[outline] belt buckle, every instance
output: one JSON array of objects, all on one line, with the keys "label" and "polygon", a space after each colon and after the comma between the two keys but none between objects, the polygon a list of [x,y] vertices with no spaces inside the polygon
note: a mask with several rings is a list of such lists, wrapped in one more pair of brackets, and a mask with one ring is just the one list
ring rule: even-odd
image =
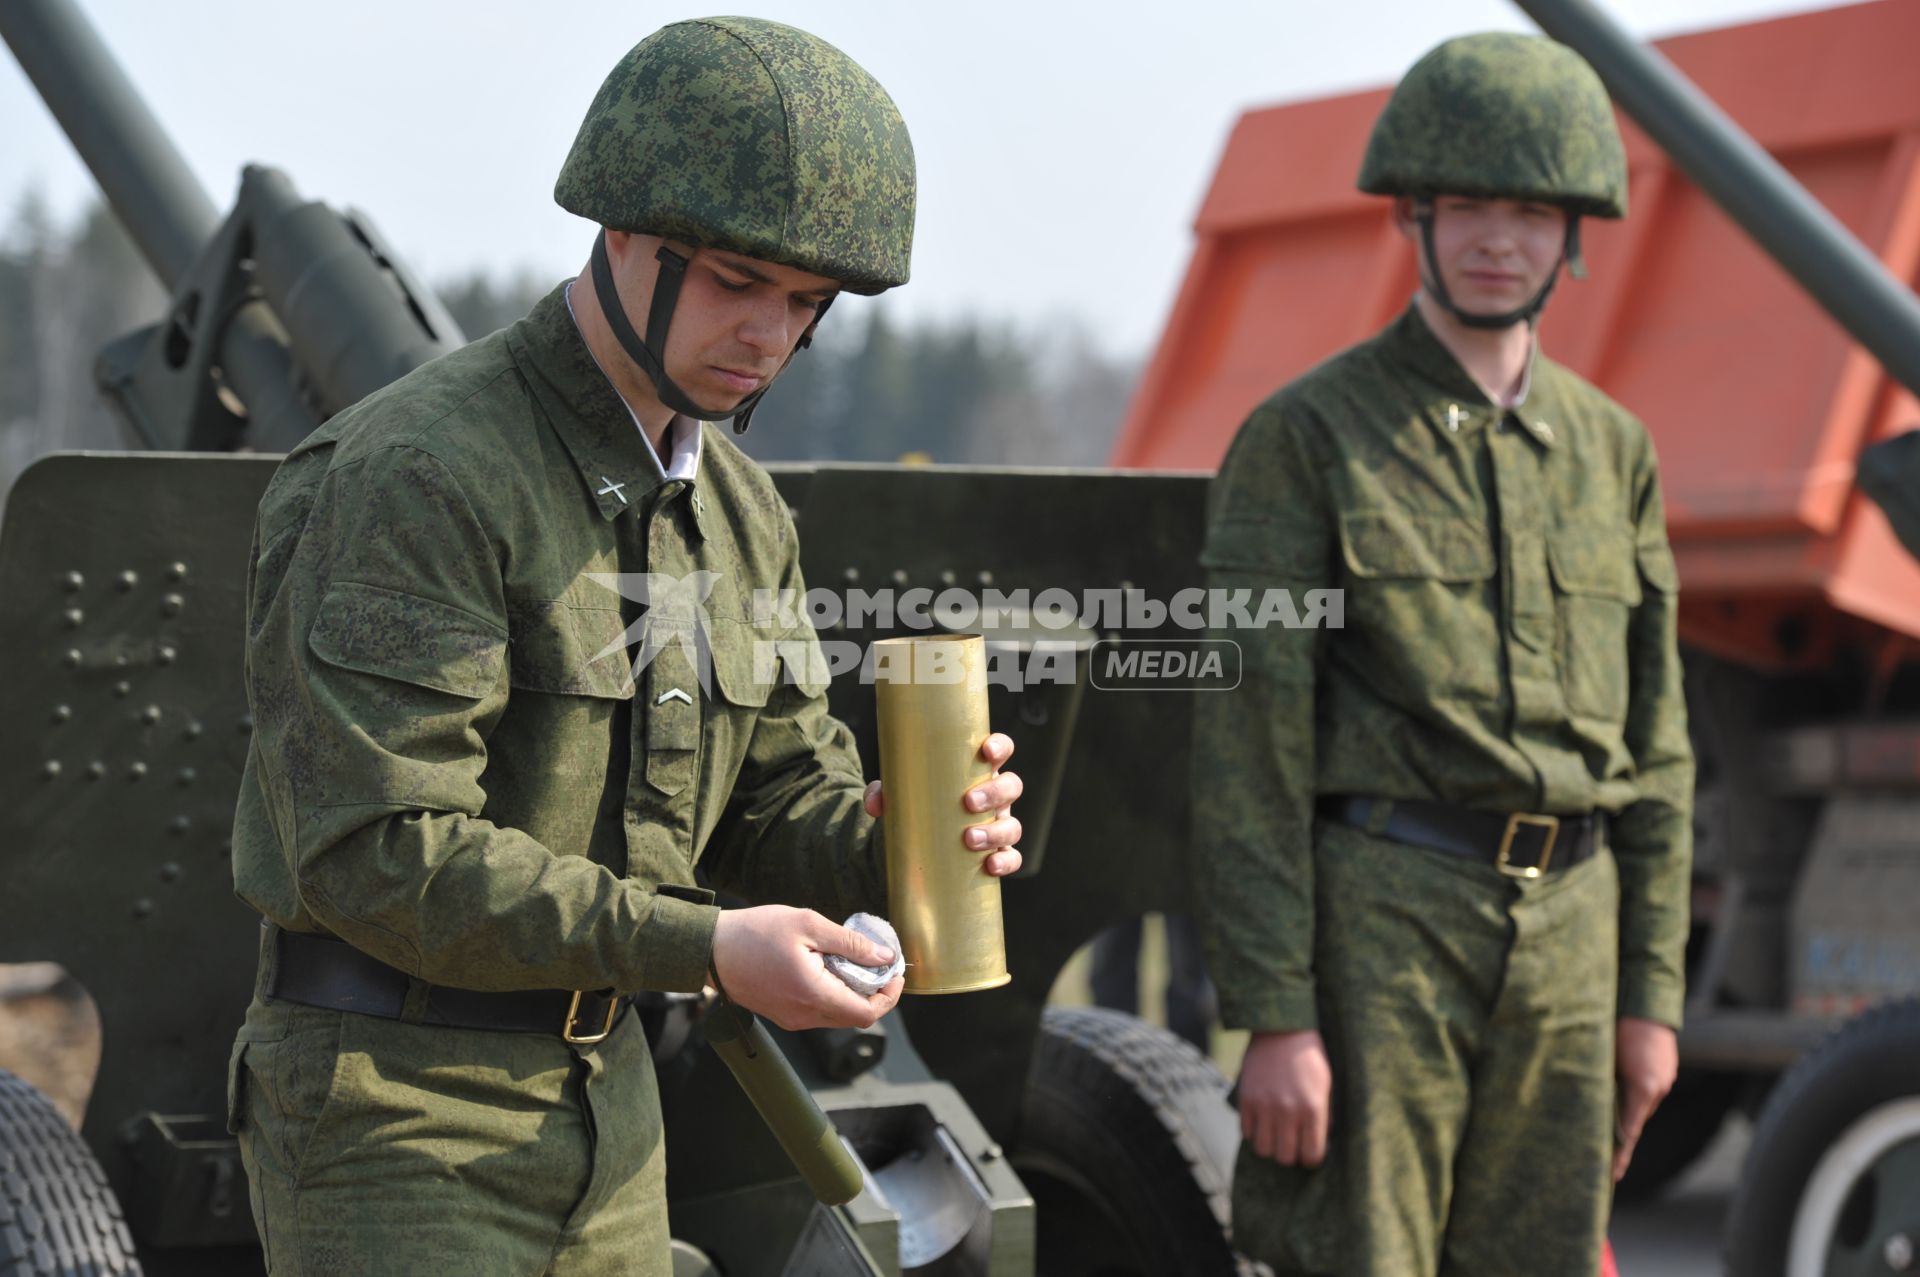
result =
[{"label": "belt buckle", "polygon": [[[1527,813],[1512,813],[1509,817],[1494,863],[1497,870],[1504,875],[1518,879],[1537,879],[1547,870],[1555,845],[1560,825],[1558,816]],[[1530,865],[1517,866],[1509,862],[1512,845],[1519,827],[1524,825],[1546,829],[1545,843],[1537,862]]]},{"label": "belt buckle", "polygon": [[605,1021],[598,1034],[576,1034],[575,1029],[581,1002],[585,991],[575,990],[573,994],[561,1034],[563,1041],[571,1045],[590,1045],[598,1043],[609,1037],[620,1006],[618,995],[609,998]]}]

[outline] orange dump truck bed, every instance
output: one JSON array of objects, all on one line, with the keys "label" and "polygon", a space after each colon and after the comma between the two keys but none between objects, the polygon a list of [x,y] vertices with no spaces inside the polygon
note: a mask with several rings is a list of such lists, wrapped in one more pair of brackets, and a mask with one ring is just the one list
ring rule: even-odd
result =
[{"label": "orange dump truck bed", "polygon": [[[1638,413],[1650,428],[1661,460],[1670,529],[1682,570],[1686,638],[1762,668],[1819,667],[1843,644],[1893,656],[1920,634],[1920,569],[1853,484],[1855,461],[1865,444],[1920,422],[1920,408],[1637,130],[1623,120],[1632,179],[1628,221],[1585,224],[1589,280],[1563,282],[1544,318],[1544,347]],[[1197,245],[1167,327],[1130,409],[1113,459],[1118,466],[1214,469],[1246,412],[1288,378],[1382,326],[1406,304],[1416,284],[1411,253],[1389,224],[1387,202],[1354,190],[1358,161],[1386,89],[1249,111],[1236,125],[1195,224]],[[1671,38],[1657,46],[1910,286],[1920,271],[1920,80],[1910,65],[1920,42],[1920,2],[1886,0]]]}]

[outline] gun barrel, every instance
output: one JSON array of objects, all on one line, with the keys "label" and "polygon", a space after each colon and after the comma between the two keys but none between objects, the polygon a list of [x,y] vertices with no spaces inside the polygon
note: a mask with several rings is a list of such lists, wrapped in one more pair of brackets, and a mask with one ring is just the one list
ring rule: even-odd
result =
[{"label": "gun barrel", "polygon": [[253,279],[286,332],[324,412],[336,412],[464,341],[457,324],[427,289],[405,275],[404,268],[363,238],[371,228],[352,224],[324,205],[303,200],[283,172],[251,164],[243,171],[241,204],[248,210],[253,228]]},{"label": "gun barrel", "polygon": [[723,1001],[710,1008],[705,1019],[705,1038],[727,1065],[818,1200],[827,1205],[839,1205],[852,1200],[863,1189],[864,1172],[767,1031],[751,1013]]},{"label": "gun barrel", "polygon": [[109,203],[156,274],[170,289],[187,274],[220,225],[220,214],[129,79],[72,0],[7,0],[0,4],[0,33],[107,197]]},{"label": "gun barrel", "polygon": [[1515,0],[1546,34],[1576,49],[1594,67],[1619,105],[1690,177],[1903,385],[1920,395],[1920,302],[1823,206],[1660,53],[1635,40],[1590,0]]}]

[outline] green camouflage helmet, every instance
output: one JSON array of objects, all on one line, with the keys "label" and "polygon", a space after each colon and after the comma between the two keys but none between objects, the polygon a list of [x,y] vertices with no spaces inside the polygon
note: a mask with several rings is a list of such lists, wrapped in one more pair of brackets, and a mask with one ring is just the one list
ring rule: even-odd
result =
[{"label": "green camouflage helmet", "polygon": [[666,25],[634,47],[608,75],[588,111],[556,184],[555,199],[565,209],[605,227],[729,250],[832,278],[854,293],[875,294],[908,281],[915,208],[915,169],[911,141],[899,111],[880,84],[839,49],[803,31],[771,21],[723,16]]},{"label": "green camouflage helmet", "polygon": [[1371,194],[1424,197],[1442,194],[1533,200],[1561,205],[1576,214],[1620,218],[1627,212],[1627,177],[1624,150],[1607,92],[1593,69],[1574,51],[1547,38],[1508,33],[1482,33],[1448,40],[1430,51],[1405,74],[1376,123],[1363,160],[1358,187]]}]

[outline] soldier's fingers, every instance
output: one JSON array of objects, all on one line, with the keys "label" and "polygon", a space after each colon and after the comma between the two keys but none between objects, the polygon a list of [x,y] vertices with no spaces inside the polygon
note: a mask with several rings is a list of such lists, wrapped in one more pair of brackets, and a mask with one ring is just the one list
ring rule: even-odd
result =
[{"label": "soldier's fingers", "polygon": [[810,929],[810,938],[815,948],[822,952],[842,955],[861,965],[870,966],[883,966],[893,962],[893,951],[848,928],[832,923],[816,913],[819,922]]},{"label": "soldier's fingers", "polygon": [[867,788],[863,797],[863,806],[868,815],[877,819],[884,815],[884,798],[881,780],[874,780]]},{"label": "soldier's fingers", "polygon": [[1615,1149],[1613,1161],[1613,1178],[1617,1183],[1628,1167],[1642,1132],[1647,1114],[1647,1105],[1636,1099],[1630,1089],[1619,1105],[1616,1115],[1615,1134]]},{"label": "soldier's fingers", "polygon": [[1326,1155],[1328,1136],[1328,1114],[1325,1106],[1318,1106],[1303,1116],[1300,1155],[1300,1164],[1309,1168],[1320,1167]]},{"label": "soldier's fingers", "polygon": [[991,733],[983,743],[980,750],[980,756],[991,765],[997,768],[1006,762],[1014,753],[1015,745],[1012,739],[1004,733]]},{"label": "soldier's fingers", "polygon": [[997,775],[968,792],[965,805],[969,811],[979,812],[1008,808],[1024,791],[1024,783],[1016,773],[1005,772]]},{"label": "soldier's fingers", "polygon": [[894,1009],[901,995],[904,983],[903,978],[897,976],[877,993],[867,997],[868,1006],[874,1013],[876,1019],[882,1017]]},{"label": "soldier's fingers", "polygon": [[983,869],[989,876],[998,877],[1009,876],[1019,871],[1023,863],[1023,857],[1017,849],[1009,848],[992,853],[984,858]]},{"label": "soldier's fingers", "polygon": [[1295,1115],[1276,1106],[1273,1114],[1274,1126],[1274,1159],[1283,1165],[1297,1165],[1300,1149],[1299,1126]]},{"label": "soldier's fingers", "polygon": [[822,973],[826,981],[817,987],[814,1010],[819,1019],[818,1027],[869,1027],[885,1013],[885,1009],[873,1005],[874,1000],[857,994],[823,968]]},{"label": "soldier's fingers", "polygon": [[1629,1147],[1637,1142],[1644,1125],[1652,1110],[1654,1101],[1649,1091],[1640,1087],[1628,1086],[1618,1108],[1617,1121],[1621,1142]]},{"label": "soldier's fingers", "polygon": [[1010,847],[1018,842],[1023,828],[1017,818],[1005,817],[967,828],[964,837],[965,845],[974,851]]},{"label": "soldier's fingers", "polygon": [[1260,1104],[1253,1109],[1255,1151],[1262,1157],[1277,1159],[1279,1155],[1280,1129],[1277,1113],[1270,1104]]}]

